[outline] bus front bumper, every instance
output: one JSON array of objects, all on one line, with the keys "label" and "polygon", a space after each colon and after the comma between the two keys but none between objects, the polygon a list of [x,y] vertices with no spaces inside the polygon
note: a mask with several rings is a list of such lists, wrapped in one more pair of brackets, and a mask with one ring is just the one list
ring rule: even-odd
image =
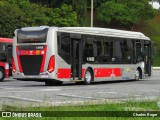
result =
[{"label": "bus front bumper", "polygon": [[18,71],[14,72],[16,73],[12,73],[12,77],[15,79],[44,79],[42,80],[47,79],[54,79],[54,78],[55,73],[53,72],[54,73],[50,73],[47,71],[44,72],[39,74],[40,75],[23,75],[25,74]]}]

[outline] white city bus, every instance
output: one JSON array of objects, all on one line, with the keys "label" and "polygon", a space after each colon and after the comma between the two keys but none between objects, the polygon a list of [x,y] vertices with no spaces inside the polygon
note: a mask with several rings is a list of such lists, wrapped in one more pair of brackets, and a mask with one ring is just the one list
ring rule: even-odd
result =
[{"label": "white city bus", "polygon": [[78,82],[83,82],[86,84],[90,84],[94,81],[125,80],[132,80],[134,79],[139,80],[151,75],[151,43],[150,39],[143,34],[139,32],[134,32],[119,30],[101,28],[79,27],[52,27],[43,26],[39,27],[28,27],[15,30],[15,35],[13,45],[13,57],[12,64],[13,68],[12,72],[15,79],[20,80],[26,80],[43,81],[46,85],[57,84],[61,84],[65,81]]}]

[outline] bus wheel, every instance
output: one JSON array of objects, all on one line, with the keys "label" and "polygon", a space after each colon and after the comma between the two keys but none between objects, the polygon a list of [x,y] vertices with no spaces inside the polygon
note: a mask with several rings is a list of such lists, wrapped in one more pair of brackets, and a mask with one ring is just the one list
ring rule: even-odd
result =
[{"label": "bus wheel", "polygon": [[137,69],[135,73],[135,80],[139,80],[140,78],[140,71]]},{"label": "bus wheel", "polygon": [[93,77],[91,69],[87,69],[85,73],[84,82],[84,84],[88,85],[91,84],[91,83],[93,79]]},{"label": "bus wheel", "polygon": [[5,73],[3,68],[0,68],[0,82],[2,82],[3,81],[5,77]]}]

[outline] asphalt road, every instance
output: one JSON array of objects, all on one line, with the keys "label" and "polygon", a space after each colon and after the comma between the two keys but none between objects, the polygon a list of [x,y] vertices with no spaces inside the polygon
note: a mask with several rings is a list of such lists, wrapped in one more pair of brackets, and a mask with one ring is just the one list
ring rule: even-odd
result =
[{"label": "asphalt road", "polygon": [[64,83],[63,85],[59,86],[45,86],[44,82],[24,81],[18,81],[11,78],[5,79],[3,83],[2,81],[0,84],[0,104],[15,105],[15,106],[20,105],[24,106],[33,105],[56,105],[73,104],[77,104],[81,103],[82,104],[88,102],[97,102],[116,101],[131,100],[129,99],[136,100],[142,100],[155,99],[160,100],[160,70],[154,70],[151,78],[149,78],[137,81],[125,81],[103,82],[97,82],[90,85],[77,85],[73,83]]}]

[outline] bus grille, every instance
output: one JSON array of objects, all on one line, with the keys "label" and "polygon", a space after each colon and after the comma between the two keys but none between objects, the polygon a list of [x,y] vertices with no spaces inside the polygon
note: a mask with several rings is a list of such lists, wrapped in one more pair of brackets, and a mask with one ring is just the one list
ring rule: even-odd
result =
[{"label": "bus grille", "polygon": [[43,56],[41,55],[33,55],[25,56],[21,55],[20,58],[20,60],[22,68],[24,75],[39,75],[42,62],[42,60]]}]

